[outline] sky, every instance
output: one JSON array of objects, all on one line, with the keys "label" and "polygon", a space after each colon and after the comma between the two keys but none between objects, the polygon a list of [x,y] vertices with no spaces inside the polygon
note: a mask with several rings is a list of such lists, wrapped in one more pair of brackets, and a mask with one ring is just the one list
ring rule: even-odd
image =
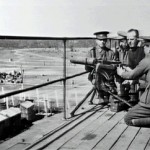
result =
[{"label": "sky", "polygon": [[126,31],[131,28],[135,28],[140,30],[140,35],[150,35],[150,0],[0,0],[0,35],[4,35],[37,36],[60,37],[94,37],[93,33],[96,32],[106,30],[110,31],[113,36],[119,31]]}]

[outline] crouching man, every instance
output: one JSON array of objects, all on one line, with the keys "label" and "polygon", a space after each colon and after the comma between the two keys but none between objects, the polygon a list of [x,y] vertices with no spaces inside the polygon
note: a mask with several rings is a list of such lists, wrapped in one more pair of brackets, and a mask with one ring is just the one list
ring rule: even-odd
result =
[{"label": "crouching man", "polygon": [[150,127],[150,43],[145,43],[144,48],[145,58],[142,59],[136,67],[132,70],[131,70],[124,68],[118,67],[117,70],[117,74],[123,78],[126,79],[135,79],[139,78],[144,75],[145,75],[145,78],[147,85],[143,94],[141,95],[139,103],[129,110],[127,114],[125,116],[124,120],[127,125],[141,127]]}]

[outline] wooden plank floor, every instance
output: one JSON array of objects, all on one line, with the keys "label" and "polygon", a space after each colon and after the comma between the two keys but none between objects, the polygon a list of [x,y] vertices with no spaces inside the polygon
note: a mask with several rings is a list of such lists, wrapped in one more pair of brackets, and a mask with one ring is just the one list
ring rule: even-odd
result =
[{"label": "wooden plank floor", "polygon": [[[34,145],[36,146],[29,148],[34,150],[41,149],[41,148],[38,147],[42,147],[42,144],[46,144],[48,145],[42,148],[43,149],[48,150],[58,150],[56,149],[63,150],[149,150],[150,148],[150,129],[148,128],[141,128],[128,126],[125,124],[123,119],[126,112],[123,111],[115,113],[116,112],[111,112],[108,107],[104,108],[99,106],[94,109],[90,111],[89,111],[71,123],[49,137],[45,139],[41,145]],[[11,150],[15,150],[16,150],[16,146],[15,149],[12,146]],[[32,146],[33,141],[29,142]],[[28,145],[25,147],[28,149]],[[42,130],[42,125],[41,128]]]},{"label": "wooden plank floor", "polygon": [[128,150],[126,149],[133,150],[139,150],[150,149],[150,129],[148,128],[143,128],[133,127],[127,126],[124,122],[123,118],[126,113],[124,111],[116,113],[112,112],[107,108],[106,108],[97,112],[89,118],[80,124],[64,135],[50,144],[49,146],[44,149],[49,150],[49,149],[54,150],[58,149],[63,150],[69,150],[73,149],[80,150],[92,150],[90,149],[97,150]]}]

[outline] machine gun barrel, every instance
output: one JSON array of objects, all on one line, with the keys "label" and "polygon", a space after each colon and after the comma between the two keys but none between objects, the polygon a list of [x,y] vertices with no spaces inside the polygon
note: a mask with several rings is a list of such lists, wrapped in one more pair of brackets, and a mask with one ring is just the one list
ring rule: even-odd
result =
[{"label": "machine gun barrel", "polygon": [[98,62],[100,67],[100,68],[112,70],[116,69],[116,65],[118,64],[122,64],[121,63],[120,61],[112,61],[114,60],[110,61],[112,60],[106,61],[108,60],[103,60],[92,58],[85,58],[81,57],[83,58],[74,58],[70,60],[71,63],[84,65],[95,66]]},{"label": "machine gun barrel", "polygon": [[107,64],[121,64],[121,62],[120,61],[108,60],[102,60],[94,58],[86,58],[80,57],[82,58],[78,57],[80,58],[73,58],[69,61],[72,63],[86,65],[94,65],[98,63]]},{"label": "machine gun barrel", "polygon": [[74,58],[70,60],[71,63],[85,65],[94,65],[96,63],[95,60],[96,59],[90,58]]}]

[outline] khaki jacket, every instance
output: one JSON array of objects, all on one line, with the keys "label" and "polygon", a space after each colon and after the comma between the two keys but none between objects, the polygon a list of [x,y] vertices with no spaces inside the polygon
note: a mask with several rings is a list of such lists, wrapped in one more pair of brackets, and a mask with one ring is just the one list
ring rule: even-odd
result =
[{"label": "khaki jacket", "polygon": [[111,49],[110,49],[106,47],[103,49],[99,49],[95,47],[93,48],[89,51],[88,56],[90,58],[95,58],[103,60],[118,60],[117,56],[118,57]]}]

